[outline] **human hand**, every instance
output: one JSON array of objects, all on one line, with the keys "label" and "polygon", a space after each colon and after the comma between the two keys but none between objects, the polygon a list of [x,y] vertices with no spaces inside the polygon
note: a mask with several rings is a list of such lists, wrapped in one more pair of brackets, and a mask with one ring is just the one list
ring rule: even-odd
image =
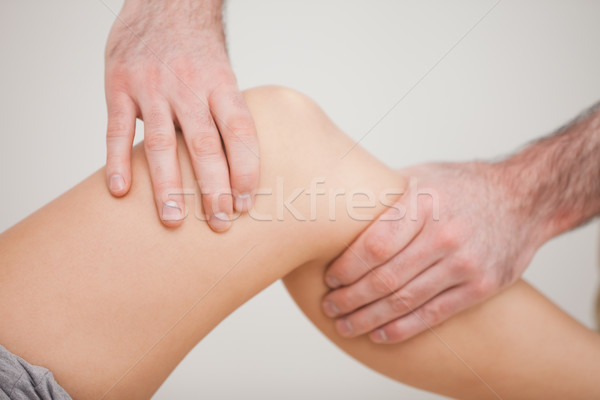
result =
[{"label": "human hand", "polygon": [[116,196],[125,196],[131,185],[130,155],[135,131],[135,117],[143,119],[145,126],[145,150],[151,176],[156,206],[163,223],[168,226],[179,226],[185,216],[183,193],[176,146],[176,128],[181,127],[201,193],[204,213],[212,230],[225,231],[230,227],[233,210],[247,211],[251,206],[259,175],[258,141],[253,120],[242,95],[239,90],[226,53],[221,17],[221,0],[196,1],[192,0],[127,0],[109,35],[106,48],[106,94],[108,111],[106,176],[111,193]]},{"label": "human hand", "polygon": [[395,206],[382,214],[326,271],[325,281],[333,290],[323,298],[323,311],[330,317],[337,318],[336,328],[342,336],[352,337],[368,333],[372,341],[379,343],[398,343],[438,324],[462,310],[479,303],[518,279],[544,240],[536,230],[536,221],[504,183],[505,175],[497,164],[473,162],[426,164],[403,171],[403,175],[412,176],[409,188]]}]

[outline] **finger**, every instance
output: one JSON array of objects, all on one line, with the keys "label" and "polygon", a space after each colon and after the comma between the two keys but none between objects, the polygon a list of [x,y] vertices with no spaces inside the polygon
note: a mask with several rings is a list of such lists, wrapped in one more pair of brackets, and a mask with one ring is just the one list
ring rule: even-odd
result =
[{"label": "finger", "polygon": [[111,193],[116,196],[123,196],[128,192],[131,185],[131,153],[135,131],[136,109],[135,105],[131,99],[125,94],[118,94],[107,95],[107,103],[108,115],[106,139],[107,148],[106,171],[106,177],[108,186]]},{"label": "finger", "polygon": [[145,136],[144,145],[154,192],[157,209],[164,224],[171,227],[180,225],[185,215],[185,207],[181,179],[181,173],[177,155],[177,142],[170,105],[165,101],[155,99],[142,105],[142,114],[145,126]]},{"label": "finger", "polygon": [[224,143],[226,151],[232,192],[235,199],[235,209],[240,212],[248,211],[252,206],[253,199],[252,194],[256,191],[259,180],[259,145],[256,130],[252,116],[241,93],[235,85],[222,85],[211,94],[210,100],[210,108]]},{"label": "finger", "polygon": [[217,232],[223,232],[230,228],[233,211],[233,201],[231,195],[228,166],[219,134],[208,107],[204,104],[197,102],[189,102],[185,104],[178,104],[176,108],[177,116],[183,132],[202,197],[203,210],[210,227]]},{"label": "finger", "polygon": [[410,219],[406,214],[409,201],[405,194],[401,200],[387,210],[360,235],[343,254],[332,263],[326,272],[325,280],[329,287],[334,288],[354,283],[374,268],[382,264],[404,249],[422,229],[424,218]]},{"label": "finger", "polygon": [[432,330],[436,326],[455,314],[465,309],[474,303],[473,298],[466,293],[466,285],[460,285],[449,289],[435,297],[414,311],[381,327],[369,334],[370,339],[377,343],[387,343],[391,344],[401,342],[427,330]]},{"label": "finger", "polygon": [[371,331],[389,322],[404,316],[410,313],[444,291],[456,285],[460,282],[458,277],[442,263],[428,269],[401,288],[388,296],[373,303],[337,321],[336,326],[342,336],[357,336]]},{"label": "finger", "polygon": [[442,253],[432,250],[429,245],[430,241],[428,237],[418,237],[408,246],[385,264],[370,271],[356,283],[334,290],[323,299],[323,308],[326,315],[333,317],[346,314],[374,301],[385,297],[402,287],[418,275],[432,266],[442,257]]}]

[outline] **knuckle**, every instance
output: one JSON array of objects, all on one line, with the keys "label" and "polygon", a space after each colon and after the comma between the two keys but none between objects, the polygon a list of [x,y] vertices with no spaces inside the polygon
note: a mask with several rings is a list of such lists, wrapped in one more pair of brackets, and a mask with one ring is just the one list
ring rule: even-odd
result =
[{"label": "knuckle", "polygon": [[160,132],[154,132],[145,138],[145,147],[148,151],[153,152],[159,152],[167,150],[172,150],[176,145],[176,138],[174,134],[158,131]]},{"label": "knuckle", "polygon": [[349,285],[353,283],[360,277],[359,270],[357,265],[350,261],[346,261],[339,263],[339,262],[334,265],[330,268],[329,274],[335,276],[339,282],[343,285]]},{"label": "knuckle", "polygon": [[223,152],[221,141],[219,136],[214,134],[199,134],[193,135],[190,139],[190,145],[189,151],[193,158],[198,159],[214,158],[220,156]]},{"label": "knuckle", "polygon": [[414,329],[407,326],[404,318],[400,318],[387,325],[384,329],[386,334],[388,338],[388,343],[398,343],[410,338],[413,334]]},{"label": "knuckle", "polygon": [[213,92],[220,91],[228,91],[230,92],[237,89],[235,76],[229,67],[219,67],[210,69],[210,75],[213,82],[218,83],[214,88]]},{"label": "knuckle", "polygon": [[144,62],[139,65],[137,77],[140,83],[144,83],[154,90],[160,88],[165,78],[165,70],[164,65],[155,63],[155,60],[151,60],[145,59]]},{"label": "knuckle", "polygon": [[472,257],[461,256],[457,256],[454,261],[454,269],[456,273],[459,277],[466,278],[474,275],[477,271],[477,266],[475,262]]},{"label": "knuckle", "polygon": [[112,62],[108,64],[106,70],[107,76],[113,79],[121,79],[125,80],[129,74],[129,69],[127,64],[119,62]]},{"label": "knuckle", "polygon": [[214,121],[212,116],[210,113],[207,105],[200,103],[198,103],[192,107],[187,108],[182,112],[182,116],[184,121],[190,121],[194,128],[198,130],[201,133],[206,133],[211,131],[215,129]]},{"label": "knuckle", "polygon": [[233,171],[232,176],[232,181],[234,181],[236,185],[236,190],[244,191],[253,189],[253,185],[257,182],[258,178],[258,171],[255,172],[251,171],[237,172],[239,171]]},{"label": "knuckle", "polygon": [[237,136],[249,139],[255,136],[253,132],[254,130],[254,125],[250,115],[236,115],[227,119],[227,128],[233,132]]},{"label": "knuckle", "polygon": [[129,139],[131,132],[131,124],[125,122],[123,118],[116,118],[109,121],[107,125],[107,134],[106,132],[107,140],[108,145],[109,143],[117,141],[121,141],[124,139]]},{"label": "knuckle", "polygon": [[421,307],[420,314],[421,317],[424,322],[432,326],[436,325],[442,321],[443,316],[443,312],[448,310],[447,303],[443,302],[429,302]]},{"label": "knuckle", "polygon": [[230,149],[232,153],[237,153],[256,152],[258,148],[258,141],[254,130],[239,130],[233,129],[230,135],[224,135],[225,142]]},{"label": "knuckle", "polygon": [[128,157],[126,152],[124,151],[108,151],[107,153],[106,164],[109,166],[116,166],[121,165],[126,166],[128,163]]},{"label": "knuckle", "polygon": [[[171,123],[171,116],[167,113],[159,106],[155,105],[150,107],[150,109],[142,112],[143,119],[146,126],[150,128],[162,127],[166,126]],[[158,95],[154,95],[153,102],[157,103],[161,101]]]},{"label": "knuckle", "polygon": [[473,287],[473,293],[477,299],[481,299],[486,297],[490,295],[494,290],[495,286],[492,280],[488,278],[483,278],[476,282]]},{"label": "knuckle", "polygon": [[437,240],[440,247],[447,249],[456,248],[459,244],[459,235],[457,229],[451,226],[446,226],[448,227],[441,228],[438,233],[438,237]]},{"label": "knuckle", "polygon": [[382,238],[377,232],[370,232],[365,238],[365,243],[364,243],[366,251],[376,260],[384,260],[389,253],[387,241]]},{"label": "knuckle", "polygon": [[106,130],[108,135],[114,134],[118,135],[122,133],[128,133],[129,130],[133,125],[134,116],[129,112],[124,109],[127,107],[119,106],[115,104],[109,106],[108,121],[106,126]]},{"label": "knuckle", "polygon": [[452,269],[454,274],[459,278],[463,279],[469,277],[470,273],[469,264],[467,264],[461,261],[455,261],[451,268]]},{"label": "knuckle", "polygon": [[411,310],[412,298],[408,292],[404,291],[399,291],[394,293],[389,297],[388,301],[390,309],[396,314],[403,314]]},{"label": "knuckle", "polygon": [[188,57],[175,57],[169,62],[169,66],[179,79],[180,79],[184,82],[188,83],[195,78],[197,70],[198,70],[193,61]]},{"label": "knuckle", "polygon": [[397,279],[395,275],[391,269],[386,267],[381,267],[371,273],[370,284],[374,292],[381,295],[384,295],[392,293],[396,287]]},{"label": "knuckle", "polygon": [[119,63],[114,63],[107,67],[106,81],[107,87],[107,93],[112,94],[121,91],[127,91],[129,84],[132,75],[127,65]]}]

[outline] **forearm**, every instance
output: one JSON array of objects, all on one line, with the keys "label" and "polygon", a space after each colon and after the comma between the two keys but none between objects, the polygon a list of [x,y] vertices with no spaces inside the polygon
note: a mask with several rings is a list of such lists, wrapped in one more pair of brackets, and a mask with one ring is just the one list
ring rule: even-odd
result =
[{"label": "forearm", "polygon": [[[222,12],[223,0],[126,0],[114,25],[124,24],[120,28],[128,34],[134,36],[132,42],[137,47],[137,51],[149,51],[155,55],[167,56],[172,53],[176,54],[186,50],[193,53],[194,49],[180,49],[190,42],[186,38],[193,37],[194,43],[203,42],[205,46],[213,48],[215,58],[223,56],[225,52],[225,38]],[[131,46],[120,46],[110,36],[107,45],[107,53],[111,58],[119,55],[114,53],[120,51],[127,52],[128,58],[133,55]],[[146,30],[159,30],[160,34],[169,38],[167,43],[156,41],[149,43],[144,42],[143,37],[150,37]],[[173,61],[168,59],[160,61],[168,62]]]},{"label": "forearm", "polygon": [[185,17],[194,19],[200,23],[198,26],[222,32],[222,14],[223,0],[125,0],[121,13],[125,15],[135,15],[143,12],[143,10],[152,10],[152,12],[161,13],[164,21],[170,21],[169,16]]},{"label": "forearm", "polygon": [[507,195],[506,202],[517,213],[521,216],[523,224],[535,225],[536,235],[545,241],[561,233],[576,227],[592,218],[600,213],[600,107],[596,105],[553,134],[534,143],[515,155],[495,165],[497,182],[506,188]]}]

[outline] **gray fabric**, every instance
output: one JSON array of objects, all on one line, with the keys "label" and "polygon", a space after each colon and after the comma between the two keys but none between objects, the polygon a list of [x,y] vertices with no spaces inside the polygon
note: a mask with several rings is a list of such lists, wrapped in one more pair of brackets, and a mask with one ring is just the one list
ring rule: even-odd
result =
[{"label": "gray fabric", "polygon": [[45,368],[38,366],[34,366],[17,356],[11,353],[0,345],[0,399],[21,400],[39,399],[40,400],[70,400],[71,398],[67,393],[55,380],[52,373]]}]

